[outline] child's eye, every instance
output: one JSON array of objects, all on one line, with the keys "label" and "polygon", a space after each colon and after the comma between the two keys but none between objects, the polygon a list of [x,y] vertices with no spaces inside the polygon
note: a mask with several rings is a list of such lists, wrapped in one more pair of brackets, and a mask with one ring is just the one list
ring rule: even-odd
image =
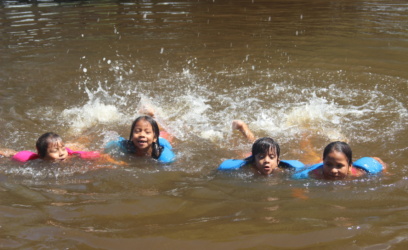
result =
[{"label": "child's eye", "polygon": [[265,158],[266,156],[267,155],[259,154],[258,153],[258,158],[261,159]]}]

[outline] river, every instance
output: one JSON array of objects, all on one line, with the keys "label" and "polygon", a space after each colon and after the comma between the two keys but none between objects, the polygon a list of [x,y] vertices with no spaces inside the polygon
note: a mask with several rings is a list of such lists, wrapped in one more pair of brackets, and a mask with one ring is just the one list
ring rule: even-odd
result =
[{"label": "river", "polygon": [[[183,249],[242,249],[297,248],[402,249],[408,245],[408,167],[407,163],[408,113],[408,3],[396,0],[196,0],[170,1],[151,0],[129,1],[100,0],[78,1],[48,0],[26,1],[2,0],[0,4],[0,148],[34,151],[36,138],[48,131],[56,132],[67,141],[80,142],[89,150],[100,150],[106,142],[119,135],[128,138],[131,123],[145,107],[154,109],[157,120],[172,135],[177,161],[171,164],[160,164],[149,159],[122,158],[126,166],[75,159],[65,164],[49,164],[36,161],[22,164],[0,157],[0,247],[6,249],[135,249]],[[245,171],[219,172],[216,167],[225,159],[240,158],[250,151],[251,144],[230,127],[234,118],[245,121],[257,137],[272,136],[281,145],[281,158],[310,161],[301,146],[306,139],[319,156],[329,141],[345,140],[352,146],[354,159],[366,156],[378,156],[389,165],[387,173],[347,181],[292,180],[289,173],[278,176],[262,177]]]}]

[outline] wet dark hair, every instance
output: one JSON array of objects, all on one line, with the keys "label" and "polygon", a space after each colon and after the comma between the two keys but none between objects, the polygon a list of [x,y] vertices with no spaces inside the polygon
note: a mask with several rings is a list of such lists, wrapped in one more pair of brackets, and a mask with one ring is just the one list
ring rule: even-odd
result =
[{"label": "wet dark hair", "polygon": [[131,140],[132,138],[134,129],[137,123],[142,120],[149,122],[152,127],[154,135],[154,137],[156,140],[156,142],[153,142],[152,147],[152,154],[151,156],[156,159],[158,159],[163,149],[163,147],[159,145],[159,138],[160,132],[159,127],[157,123],[152,117],[148,116],[140,116],[134,120],[131,127],[130,134],[128,142],[128,150],[132,152],[136,151],[136,148]]},{"label": "wet dark hair", "polygon": [[323,160],[326,158],[329,153],[335,151],[345,154],[348,160],[348,164],[351,165],[352,165],[352,152],[351,148],[347,143],[339,141],[335,141],[328,144],[325,148],[323,154]]},{"label": "wet dark hair", "polygon": [[278,143],[276,141],[269,137],[262,137],[264,138],[257,139],[254,143],[252,147],[252,156],[248,158],[249,163],[250,162],[254,162],[255,158],[255,157],[257,154],[261,154],[268,153],[270,149],[275,150],[277,158],[279,161],[280,153],[280,147]]},{"label": "wet dark hair", "polygon": [[36,146],[38,154],[41,159],[45,157],[46,156],[48,147],[50,144],[63,143],[63,141],[61,137],[57,134],[52,132],[47,132],[39,137],[36,143]]}]

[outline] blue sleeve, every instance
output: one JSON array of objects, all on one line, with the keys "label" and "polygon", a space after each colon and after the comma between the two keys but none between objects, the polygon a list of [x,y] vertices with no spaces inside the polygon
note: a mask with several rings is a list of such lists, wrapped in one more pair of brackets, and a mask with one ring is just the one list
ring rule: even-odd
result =
[{"label": "blue sleeve", "polygon": [[246,164],[248,162],[244,159],[245,160],[233,159],[229,159],[224,161],[219,165],[218,170],[235,170],[240,168]]},{"label": "blue sleeve", "polygon": [[168,142],[165,138],[159,137],[159,145],[160,145],[169,149],[172,150],[172,146],[171,146],[170,142]]},{"label": "blue sleeve", "polygon": [[172,152],[172,147],[171,145],[166,139],[159,137],[159,146],[160,144],[163,148],[163,152],[162,150],[160,157],[159,156],[158,161],[165,163],[171,163],[175,161],[175,155],[173,151]]},{"label": "blue sleeve", "polygon": [[300,170],[304,168],[306,166],[303,163],[297,160],[281,160],[280,163],[281,166],[285,168],[291,168],[296,170]]},{"label": "blue sleeve", "polygon": [[371,157],[363,157],[353,162],[353,166],[362,169],[371,174],[375,174],[380,173],[383,169],[383,168],[382,164],[373,158]]},{"label": "blue sleeve", "polygon": [[323,167],[323,163],[319,163],[314,165],[313,165],[305,169],[301,170],[300,171],[293,174],[292,177],[294,179],[308,179],[309,177],[309,173],[314,170],[319,168]]}]

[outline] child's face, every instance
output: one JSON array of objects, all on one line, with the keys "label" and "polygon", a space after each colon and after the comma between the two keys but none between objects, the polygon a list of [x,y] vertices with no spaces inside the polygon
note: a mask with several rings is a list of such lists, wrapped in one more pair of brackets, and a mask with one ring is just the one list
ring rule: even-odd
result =
[{"label": "child's face", "polygon": [[332,151],[327,155],[323,161],[323,174],[326,179],[344,179],[347,175],[351,167],[348,162],[348,159],[344,153],[336,151]]},{"label": "child's face", "polygon": [[261,153],[255,155],[255,166],[258,171],[262,174],[264,175],[268,175],[270,174],[277,169],[279,164],[279,160],[276,154],[276,150],[271,148],[267,151],[269,152]]},{"label": "child's face", "polygon": [[157,139],[155,136],[152,126],[148,121],[144,120],[139,120],[135,125],[132,136],[131,140],[135,146],[137,148],[144,151],[151,149],[151,147],[152,143],[157,141]]},{"label": "child's face", "polygon": [[66,149],[64,144],[62,142],[58,142],[56,143],[50,143],[48,146],[46,154],[44,158],[44,160],[59,161],[63,161],[68,158],[68,153]]}]

